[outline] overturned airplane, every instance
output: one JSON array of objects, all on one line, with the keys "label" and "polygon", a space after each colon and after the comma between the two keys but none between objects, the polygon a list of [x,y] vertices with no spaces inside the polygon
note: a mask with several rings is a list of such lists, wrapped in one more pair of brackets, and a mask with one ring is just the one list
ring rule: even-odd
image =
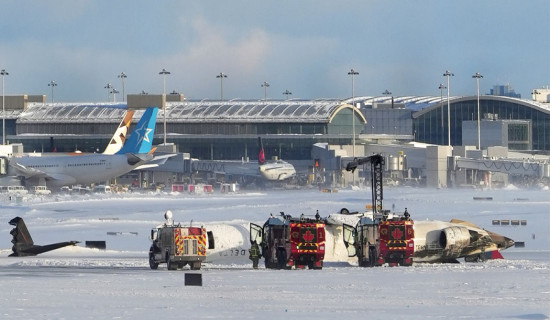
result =
[{"label": "overturned airplane", "polygon": [[35,245],[29,232],[22,218],[16,217],[10,221],[9,220],[9,224],[16,227],[9,232],[13,236],[12,243],[14,244],[12,248],[13,253],[9,255],[10,257],[15,256],[32,256],[64,247],[73,245],[73,246],[80,242],[74,241],[63,242],[45,245]]}]

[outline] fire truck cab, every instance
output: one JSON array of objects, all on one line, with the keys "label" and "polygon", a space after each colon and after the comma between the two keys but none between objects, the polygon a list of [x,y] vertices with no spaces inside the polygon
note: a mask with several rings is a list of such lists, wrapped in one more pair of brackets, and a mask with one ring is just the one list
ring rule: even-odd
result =
[{"label": "fire truck cab", "polygon": [[399,265],[408,266],[412,265],[412,258],[414,251],[414,245],[413,240],[414,236],[413,221],[398,215],[387,215],[375,216],[369,212],[364,215],[355,226],[343,224],[343,234],[344,242],[348,250],[348,256],[352,257],[357,255],[359,265],[365,267],[381,266],[386,263],[390,265]]},{"label": "fire truck cab", "polygon": [[265,264],[266,268],[279,269],[289,269],[293,267],[302,268],[307,267],[310,269],[322,269],[325,251],[325,223],[319,219],[306,218],[303,215],[299,218],[294,218],[289,215],[282,214],[278,217],[271,216],[262,226],[250,223],[250,235],[251,243],[256,242],[261,249],[261,255],[265,260]]}]

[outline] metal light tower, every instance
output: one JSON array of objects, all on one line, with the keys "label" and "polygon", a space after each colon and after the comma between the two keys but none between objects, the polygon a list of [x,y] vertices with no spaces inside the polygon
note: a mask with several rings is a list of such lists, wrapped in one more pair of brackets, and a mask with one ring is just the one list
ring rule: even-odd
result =
[{"label": "metal light tower", "polygon": [[221,74],[219,74],[215,77],[220,79],[220,89],[221,87],[220,99],[221,101],[225,100],[223,98],[223,78],[227,78],[227,75],[221,72],[219,73]]},{"label": "metal light tower", "polygon": [[0,75],[2,75],[2,113],[3,117],[2,121],[3,127],[2,126],[3,132],[2,130],[3,145],[7,144],[6,143],[5,136],[5,76],[9,75],[9,73],[4,69],[3,68],[0,72]]},{"label": "metal light tower", "polygon": [[484,77],[478,72],[477,72],[471,77],[476,79],[477,89],[477,121],[478,141],[478,150],[481,150],[480,139],[480,94],[479,83],[479,79]]},{"label": "metal light tower", "polygon": [[[166,145],[166,101],[164,101],[163,116],[164,137],[164,145]],[[163,95],[165,99],[166,94],[165,85],[165,81],[166,75],[169,75],[170,73],[170,72],[163,68],[161,72],[158,73],[163,76]]]},{"label": "metal light tower", "polygon": [[352,152],[354,158],[355,156],[355,114],[354,95],[354,76],[359,74],[358,72],[353,69],[351,69],[348,73],[348,75],[351,75],[352,83],[352,139],[353,147]]},{"label": "metal light tower", "polygon": [[57,84],[56,82],[52,80],[48,85],[49,86],[51,86],[52,95],[51,100],[53,104],[54,102],[54,87],[58,85]]},{"label": "metal light tower", "polygon": [[111,89],[114,87],[109,83],[105,85],[104,88],[107,89],[107,101],[110,101],[110,97]]},{"label": "metal light tower", "polygon": [[391,96],[391,106],[393,110],[394,107],[394,100],[392,95],[392,91],[391,93],[390,91],[386,89],[382,94],[387,96]]},{"label": "metal light tower", "polygon": [[123,102],[125,102],[125,80],[127,77],[127,75],[123,72],[121,72],[121,74],[117,76],[117,77],[121,79],[122,83],[122,86]]},{"label": "metal light tower", "polygon": [[450,122],[450,77],[453,76],[454,76],[454,74],[447,70],[446,71],[443,75],[443,76],[447,77],[447,103],[448,111],[447,109],[448,115],[448,146],[451,146],[451,142],[450,127],[451,123]]},{"label": "metal light tower", "polygon": [[269,83],[264,81],[261,85],[261,87],[264,87],[264,102],[268,101],[267,100],[267,89],[270,85]]},{"label": "metal light tower", "polygon": [[109,92],[113,94],[113,102],[117,103],[116,102],[116,94],[120,92],[116,89],[114,88],[111,88],[113,89]]},{"label": "metal light tower", "polygon": [[444,143],[444,130],[443,132],[444,124],[444,118],[443,114],[444,114],[443,100],[442,95],[443,97],[443,90],[447,88],[444,84],[440,84],[438,88],[439,90],[440,88],[440,94],[441,112],[441,120],[442,134],[442,138],[441,145],[445,144]]},{"label": "metal light tower", "polygon": [[283,95],[285,95],[287,100],[288,100],[289,95],[292,95],[292,91],[291,93],[287,88],[287,91],[286,89],[284,93],[283,91]]}]

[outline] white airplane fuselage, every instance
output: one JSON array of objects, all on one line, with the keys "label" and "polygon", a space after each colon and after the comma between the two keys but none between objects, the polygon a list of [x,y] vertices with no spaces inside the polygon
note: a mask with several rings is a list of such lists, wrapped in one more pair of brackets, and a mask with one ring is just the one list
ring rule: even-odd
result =
[{"label": "white airplane fuselage", "polygon": [[285,161],[280,160],[266,163],[259,166],[260,174],[266,179],[272,181],[282,181],[290,178],[296,176],[296,171],[293,165]]},{"label": "white airplane fuselage", "polygon": [[138,161],[134,155],[130,165],[129,160],[130,155],[122,154],[107,155],[103,154],[84,154],[79,156],[64,155],[39,157],[31,156],[17,157],[10,159],[10,165],[16,170],[18,175],[23,176],[27,179],[44,179],[48,187],[53,187],[68,186],[78,184],[84,185],[94,183],[103,182],[129,172],[141,165],[145,161]]}]

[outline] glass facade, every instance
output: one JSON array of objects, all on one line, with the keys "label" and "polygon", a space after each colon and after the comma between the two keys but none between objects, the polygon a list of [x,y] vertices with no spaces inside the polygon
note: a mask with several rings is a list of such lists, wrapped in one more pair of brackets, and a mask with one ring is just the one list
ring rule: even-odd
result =
[{"label": "glass facade", "polygon": [[[496,98],[490,98],[484,97],[480,99],[480,112],[481,116],[490,114],[496,119],[503,119],[526,120],[531,123],[532,137],[532,148],[535,150],[550,150],[550,110],[546,110],[529,104],[529,102],[516,99]],[[443,106],[438,104],[420,112],[413,114],[413,130],[415,130],[418,141],[435,144],[448,145],[448,129],[447,106],[446,102],[443,102]],[[451,145],[462,145],[462,122],[466,120],[477,121],[477,101],[476,97],[451,100],[450,111]],[[525,132],[516,128],[512,128],[512,139],[516,139],[520,140],[524,138]]]},{"label": "glass facade", "polygon": [[[352,120],[352,108],[338,100],[321,100],[317,101],[269,101],[266,105],[263,101],[245,102],[178,102],[167,104],[167,142],[176,144],[178,152],[190,153],[195,158],[216,160],[220,159],[235,160],[248,159],[255,160],[258,156],[257,137],[262,135],[266,156],[292,160],[304,160],[310,158],[312,145],[319,142],[335,144],[351,144]],[[119,105],[37,104],[32,106],[17,120],[16,135],[11,135],[13,142],[22,142],[26,152],[71,152],[78,150],[85,152],[103,152],[126,110]],[[159,109],[154,144],[163,143],[163,110]],[[355,108],[355,124],[356,134],[360,133],[365,121],[359,110]],[[144,110],[136,110],[130,132],[131,132]]]}]

